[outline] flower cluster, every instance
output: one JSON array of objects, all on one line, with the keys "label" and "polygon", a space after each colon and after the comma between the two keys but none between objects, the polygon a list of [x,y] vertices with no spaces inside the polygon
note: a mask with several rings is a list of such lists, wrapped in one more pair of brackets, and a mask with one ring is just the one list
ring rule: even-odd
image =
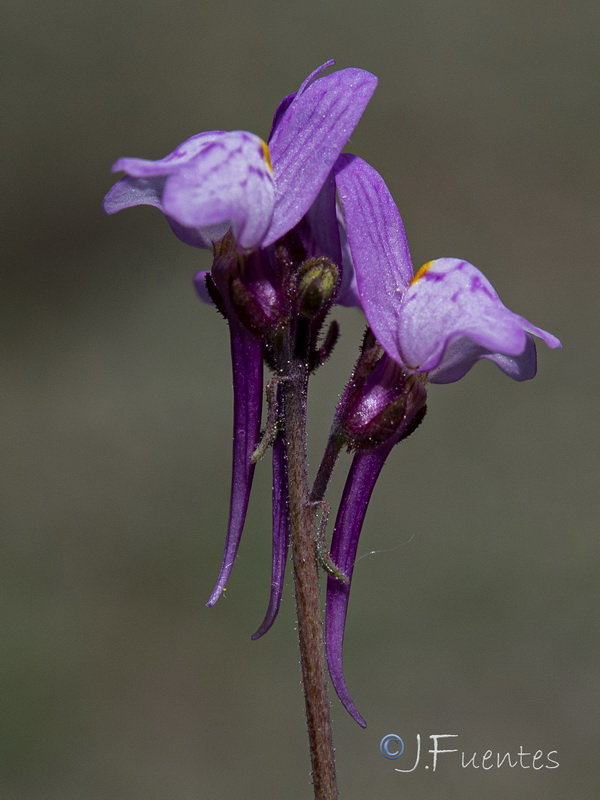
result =
[{"label": "flower cluster", "polygon": [[[261,637],[273,623],[280,605],[289,540],[288,487],[285,420],[281,416],[281,385],[291,360],[299,359],[311,373],[327,359],[337,339],[337,323],[324,327],[333,303],[360,307],[369,324],[357,364],[336,410],[327,449],[311,495],[315,504],[322,502],[336,456],[344,446],[354,453],[329,548],[321,560],[328,571],[326,603],[326,647],[331,680],[343,704],[360,725],[365,725],[347,690],[342,669],[342,645],[352,574],[360,532],[375,482],[391,449],[415,430],[426,412],[426,383],[448,383],[462,378],[481,357],[491,360],[516,381],[534,377],[536,369],[535,335],[552,348],[561,346],[557,339],[506,308],[482,273],[466,261],[446,257],[429,262],[414,274],[402,220],[382,177],[361,158],[341,153],[376,88],[377,78],[361,69],[345,69],[321,76],[329,61],[309,75],[297,91],[279,102],[267,143],[252,133],[213,131],[193,136],[160,161],[122,157],[112,169],[127,174],[108,192],[103,205],[108,214],[140,204],[158,207],[182,242],[214,252],[212,269],[195,276],[199,297],[214,304],[227,320],[230,334],[234,393],[233,463],[229,521],[221,570],[207,605],[215,604],[229,579],[244,526],[256,461],[271,447],[273,463],[273,549],[271,591],[266,617],[252,638]],[[268,419],[261,435],[261,416],[264,363],[275,373],[267,385]]]}]

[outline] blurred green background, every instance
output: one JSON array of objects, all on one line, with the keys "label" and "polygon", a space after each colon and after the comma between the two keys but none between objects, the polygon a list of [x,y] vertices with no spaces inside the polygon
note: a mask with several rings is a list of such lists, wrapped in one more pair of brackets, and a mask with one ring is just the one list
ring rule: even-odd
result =
[{"label": "blurred green background", "polygon": [[[196,131],[244,128],[266,137],[277,101],[327,58],[377,73],[380,85],[348,147],[381,169],[402,211],[416,265],[440,256],[465,257],[486,272],[508,306],[563,338],[563,352],[539,348],[539,375],[532,383],[515,384],[486,362],[457,384],[431,388],[427,424],[392,454],[375,493],[361,541],[346,638],[346,675],[355,700],[370,725],[364,732],[332,702],[342,798],[591,799],[600,791],[597,751],[600,691],[598,633],[598,333],[600,7],[596,1],[328,0],[238,2],[39,1],[3,5],[2,136],[2,451],[0,797],[4,800],[165,800],[311,797],[290,581],[280,619],[266,639],[250,642],[266,606],[269,584],[270,469],[259,469],[246,532],[226,597],[211,611],[204,606],[220,564],[227,515],[231,413],[227,333],[222,319],[195,299],[191,275],[208,265],[207,254],[181,245],[155,210],[138,209],[109,218],[101,213],[100,200],[113,181],[108,168],[121,155],[159,158]],[[455,733],[464,752],[558,750],[559,769],[462,769],[454,757],[442,756],[438,770],[399,775],[377,749],[386,733],[400,734],[413,754],[416,734]],[[339,312],[343,340],[313,388],[311,466],[317,465],[333,408],[355,356],[363,324],[357,312]],[[340,490],[346,459],[333,489]]]}]

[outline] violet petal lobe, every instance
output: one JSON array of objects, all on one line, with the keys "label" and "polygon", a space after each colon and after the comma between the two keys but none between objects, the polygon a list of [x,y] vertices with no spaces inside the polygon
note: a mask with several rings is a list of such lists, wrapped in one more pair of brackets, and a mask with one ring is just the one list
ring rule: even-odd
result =
[{"label": "violet petal lobe", "polygon": [[[157,208],[164,213],[162,199],[166,177],[137,178],[127,177],[117,182],[109,191],[104,199],[103,207],[106,214],[114,214],[121,210],[141,205],[145,205]],[[175,235],[187,245],[210,250],[214,241],[224,236],[229,227],[227,223],[214,226],[207,226],[203,228],[187,228],[165,214],[166,219]]]},{"label": "violet petal lobe", "polygon": [[263,365],[260,341],[248,332],[233,313],[228,313],[231,348],[234,400],[233,458],[229,521],[222,564],[216,584],[207,604],[211,606],[217,602],[225,587],[235,560],[244,525],[255,468],[250,459],[259,439],[262,405],[263,373]]},{"label": "violet petal lobe", "polygon": [[430,380],[435,383],[447,383],[459,379],[481,358],[491,359],[507,374],[517,380],[525,380],[534,377],[536,366],[535,348],[530,334],[535,334],[551,348],[561,347],[559,340],[506,308],[491,284],[479,270],[467,262],[450,258],[443,258],[428,263],[419,271],[402,297],[399,307],[396,348],[390,355],[409,369],[429,373]]},{"label": "violet petal lobe", "polygon": [[304,80],[300,86],[297,93],[300,96],[306,89],[314,80],[320,76],[320,74],[328,68],[335,65],[335,59],[330,59],[319,66],[310,73]]},{"label": "violet petal lobe", "polygon": [[537,370],[537,356],[535,344],[532,336],[527,333],[526,338],[525,350],[517,356],[509,356],[490,352],[471,340],[464,337],[454,340],[446,349],[440,366],[429,373],[428,378],[432,383],[441,384],[454,382],[462,378],[474,365],[480,359],[485,358],[495,363],[506,374],[515,380],[522,381],[534,378]]},{"label": "violet petal lobe", "polygon": [[271,244],[298,223],[312,204],[332,167],[359,120],[376,87],[377,77],[363,70],[350,68],[335,72],[312,82],[292,101],[273,132],[269,145],[271,152],[276,190],[276,203],[272,221],[263,242],[264,247]]},{"label": "violet petal lobe", "polygon": [[296,96],[302,93],[309,84],[322,72],[327,68],[335,64],[335,60],[331,59],[318,67],[312,72],[307,77],[303,82],[297,92],[286,95],[279,103],[275,112],[269,137],[269,142],[285,113]]},{"label": "violet petal lobe", "polygon": [[336,186],[331,172],[326,178],[315,200],[304,218],[309,228],[310,236],[312,240],[312,247],[307,248],[308,257],[326,256],[332,260],[334,264],[341,265],[342,257],[338,222],[336,211]]},{"label": "violet petal lobe", "polygon": [[388,189],[378,172],[360,158],[345,154],[338,159],[335,168],[335,177],[340,201],[346,225],[346,229],[362,306],[370,326],[379,342],[391,356],[396,350],[399,302],[401,295],[414,276],[407,239],[401,217]]},{"label": "violet petal lobe", "polygon": [[126,157],[118,159],[112,167],[113,172],[124,171],[129,177],[144,178],[150,178],[160,176],[166,176],[193,160],[209,144],[227,133],[223,131],[210,131],[196,134],[186,140],[166,156],[158,160],[150,160]]},{"label": "violet petal lobe", "polygon": [[112,171],[126,171],[127,176],[116,183],[105,196],[103,206],[106,213],[113,214],[121,210],[141,205],[156,207],[164,213],[171,228],[177,237],[188,245],[201,248],[210,248],[213,242],[225,234],[229,226],[228,222],[202,227],[187,227],[166,213],[163,204],[164,189],[168,176],[201,155],[207,145],[225,135],[223,131],[213,131],[198,134],[185,141],[164,158],[154,161],[135,158],[121,158],[113,166]]},{"label": "violet petal lobe", "polygon": [[[312,246],[307,248],[308,256],[328,256],[341,270],[341,277],[340,288],[335,301],[338,305],[360,307],[352,261],[349,255],[346,232],[340,217],[336,201],[336,186],[333,170],[328,176],[314,202],[304,218],[308,231]],[[299,228],[304,235],[303,223],[300,223]]]},{"label": "violet petal lobe", "polygon": [[346,307],[354,307],[362,309],[362,305],[358,291],[357,281],[351,254],[344,220],[341,211],[338,206],[338,225],[341,249],[342,280],[336,303]]},{"label": "violet petal lobe", "polygon": [[251,637],[255,641],[262,636],[270,629],[278,614],[282,596],[290,533],[288,494],[288,481],[285,448],[285,435],[282,431],[273,444],[272,452],[273,464],[273,493],[272,568],[270,596],[265,617],[257,630]]},{"label": "violet petal lobe", "polygon": [[176,170],[166,180],[162,201],[165,213],[187,228],[213,226],[225,223],[231,226],[237,242],[244,249],[250,249],[260,244],[271,221],[275,199],[275,192],[267,145],[258,137],[245,131],[233,131],[215,139],[202,149],[201,154]]},{"label": "violet petal lobe", "polygon": [[384,444],[373,450],[355,453],[340,503],[332,539],[330,555],[333,562],[349,579],[347,584],[332,576],[327,578],[325,631],[328,668],[333,686],[340,700],[348,712],[361,727],[366,727],[366,722],[358,711],[350,695],[343,673],[343,645],[346,619],[352,576],[360,534],[373,489],[387,457],[394,444],[395,440]]},{"label": "violet petal lobe", "polygon": [[113,185],[106,195],[103,202],[103,209],[108,214],[113,214],[124,209],[142,205],[152,206],[162,210],[162,196],[165,180],[164,176],[144,178],[123,178]]}]

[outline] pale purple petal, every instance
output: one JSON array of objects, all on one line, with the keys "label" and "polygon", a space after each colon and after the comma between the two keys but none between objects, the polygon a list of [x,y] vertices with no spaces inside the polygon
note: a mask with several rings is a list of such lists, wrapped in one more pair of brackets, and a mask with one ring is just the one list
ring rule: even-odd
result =
[{"label": "pale purple petal", "polygon": [[332,167],[355,127],[376,87],[377,79],[371,73],[352,68],[333,73],[310,83],[302,93],[298,93],[279,122],[273,134],[270,144],[276,190],[276,202],[273,218],[263,243],[264,247],[271,244],[297,224],[311,206]]},{"label": "pale purple petal", "polygon": [[412,266],[408,244],[403,224],[396,205],[379,173],[359,157],[344,154],[338,159],[335,169],[338,194],[346,225],[346,229],[362,307],[372,330],[380,343],[389,354],[393,355],[397,347],[396,343],[400,298],[413,276]]},{"label": "pale purple petal", "polygon": [[[535,377],[537,370],[537,355],[535,342],[532,336],[528,333],[526,336],[526,343],[525,348],[522,353],[515,357],[497,353],[488,353],[481,356],[493,362],[503,371],[503,372],[513,379],[519,381],[529,380]],[[440,383],[441,369],[440,374],[436,374],[431,380],[436,383]]]},{"label": "pale purple petal", "polygon": [[231,345],[234,397],[233,460],[229,520],[224,555],[218,579],[207,605],[212,606],[217,602],[225,587],[235,560],[244,525],[255,467],[250,460],[259,438],[262,405],[263,373],[263,365],[260,341],[249,333],[237,319],[234,313],[229,313],[228,317]]},{"label": "pale purple petal", "polygon": [[212,249],[214,243],[223,237],[227,232],[229,228],[228,222],[215,225],[209,225],[198,228],[189,228],[182,225],[172,218],[165,214],[165,216],[174,234],[183,242],[191,246],[204,249]]},{"label": "pale purple petal", "polygon": [[262,140],[250,133],[238,132],[225,133],[212,131],[192,137],[163,159],[156,161],[128,158],[118,160],[112,169],[128,171],[128,176],[117,183],[107,194],[104,203],[104,211],[111,214],[126,208],[144,204],[156,207],[165,214],[174,233],[185,242],[193,246],[209,248],[232,227],[241,248],[250,248],[259,243],[270,222],[273,210],[274,190],[268,150]]},{"label": "pale purple petal", "polygon": [[396,344],[386,349],[390,356],[412,370],[429,372],[432,382],[445,383],[457,380],[465,374],[477,360],[484,357],[495,361],[501,369],[517,380],[525,380],[535,376],[535,350],[529,333],[535,333],[551,347],[560,347],[559,339],[536,327],[504,306],[490,282],[470,263],[456,259],[446,258],[430,262],[421,269],[402,297],[399,308]]},{"label": "pale purple petal", "polygon": [[[103,204],[104,211],[109,214],[113,214],[124,209],[142,205],[155,207],[162,211],[175,235],[187,244],[199,248],[210,249],[215,241],[223,237],[229,228],[228,222],[202,227],[186,227],[165,213],[163,206],[163,195],[165,183],[167,179],[164,175],[158,175],[152,176],[152,165],[162,164],[162,162],[148,162],[138,159],[120,159],[113,168],[126,169],[129,164],[135,173],[137,166],[147,164],[150,177],[126,177],[117,182],[105,196]],[[200,134],[193,139],[201,139],[206,134]],[[165,171],[166,167],[162,166],[156,172]],[[137,172],[142,172],[142,167],[138,167]],[[211,133],[210,140],[215,139]],[[205,141],[203,147],[209,142]],[[169,159],[172,155],[161,161]]]},{"label": "pale purple petal", "polygon": [[316,78],[324,71],[328,68],[335,65],[335,59],[330,59],[319,66],[308,75],[305,79],[300,86],[298,90],[297,95],[301,95]]},{"label": "pale purple petal", "polygon": [[272,566],[271,587],[269,601],[265,617],[257,630],[251,637],[254,641],[262,636],[270,629],[278,614],[282,596],[290,535],[288,495],[288,480],[285,447],[285,435],[282,431],[274,443],[272,450],[273,463],[272,532]]},{"label": "pale purple petal", "polygon": [[362,305],[358,291],[357,279],[351,254],[348,239],[342,214],[338,207],[338,226],[341,248],[342,280],[336,303],[346,307],[354,307],[362,309]]},{"label": "pale purple petal", "polygon": [[326,178],[314,202],[306,214],[305,219],[310,231],[313,247],[308,249],[307,255],[311,257],[326,256],[337,265],[341,265],[341,249],[336,209],[336,186],[331,172]]},{"label": "pale purple petal", "polygon": [[150,160],[125,157],[116,161],[112,168],[113,172],[123,171],[131,177],[146,178],[169,175],[182,166],[192,160],[209,144],[227,133],[222,131],[211,131],[197,134],[182,143],[173,151],[163,158],[158,160]]},{"label": "pale purple petal", "polygon": [[546,331],[534,325],[524,318],[523,317],[519,317],[523,325],[524,330],[545,342],[546,345],[552,349],[561,348],[562,344],[558,338]]},{"label": "pale purple petal", "polygon": [[340,288],[334,302],[338,305],[361,308],[352,261],[343,222],[336,201],[336,188],[333,171],[327,178],[316,199],[302,221],[294,229],[300,233],[308,258],[323,256],[328,257],[341,271]]},{"label": "pale purple petal", "polygon": [[522,381],[531,379],[535,376],[537,369],[537,357],[535,343],[532,337],[527,333],[525,350],[517,356],[509,356],[496,353],[492,353],[469,339],[462,337],[451,343],[446,350],[440,366],[428,373],[429,382],[440,384],[455,382],[463,377],[479,359],[485,358],[492,361],[506,374],[515,380]]},{"label": "pale purple petal", "polygon": [[272,173],[268,161],[268,151],[263,141],[254,135],[243,131],[235,131],[219,137],[203,148],[201,155],[180,168],[168,178],[165,184],[162,201],[164,212],[184,226],[189,228],[219,225],[225,223],[231,226],[238,244],[246,250],[260,244],[271,221],[275,196]]},{"label": "pale purple petal", "polygon": [[335,60],[329,60],[311,72],[301,85],[298,91],[287,95],[280,102],[275,112],[269,137],[269,143],[274,133],[285,113],[296,96],[302,93],[313,80],[322,72],[327,68],[335,64]]},{"label": "pale purple petal", "polygon": [[[117,182],[109,191],[104,199],[103,207],[106,213],[113,214],[121,210],[141,205],[146,205],[158,208],[164,214],[162,203],[162,197],[165,181],[165,177],[141,178],[126,177]],[[228,223],[200,228],[187,228],[165,214],[166,219],[175,235],[188,245],[209,250],[214,242],[223,237],[229,228]]]},{"label": "pale purple petal", "polygon": [[161,204],[165,178],[161,177],[144,178],[140,179],[126,177],[114,184],[105,196],[103,203],[103,209],[108,214],[114,214],[121,210],[141,205],[153,206],[162,210]]}]

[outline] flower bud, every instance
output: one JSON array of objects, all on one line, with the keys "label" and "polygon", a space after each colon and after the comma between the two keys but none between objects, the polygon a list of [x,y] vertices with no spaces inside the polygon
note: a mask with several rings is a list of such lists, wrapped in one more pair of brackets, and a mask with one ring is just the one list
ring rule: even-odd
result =
[{"label": "flower bud", "polygon": [[332,261],[325,257],[311,258],[302,265],[298,284],[299,312],[302,316],[310,319],[316,316],[331,303],[337,291],[339,283],[339,270]]}]

